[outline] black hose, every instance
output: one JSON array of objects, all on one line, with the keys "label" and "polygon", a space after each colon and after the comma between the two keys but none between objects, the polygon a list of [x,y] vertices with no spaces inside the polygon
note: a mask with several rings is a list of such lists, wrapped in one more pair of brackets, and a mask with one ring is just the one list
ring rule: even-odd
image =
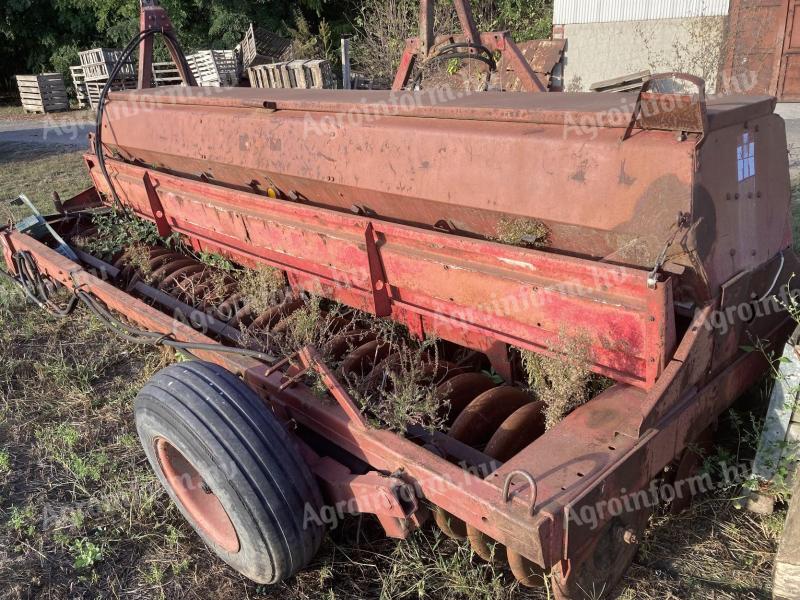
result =
[{"label": "black hose", "polygon": [[73,312],[77,302],[77,297],[71,297],[65,307],[61,307],[52,302],[43,279],[29,252],[25,251],[17,253],[12,257],[16,269],[20,274],[19,278],[15,277],[1,268],[0,273],[20,289],[28,300],[57,318],[65,318]]},{"label": "black hose", "polygon": [[123,206],[121,202],[107,170],[102,145],[102,123],[107,95],[110,91],[112,86],[124,64],[131,58],[132,54],[144,40],[161,33],[175,50],[184,72],[189,74],[190,70],[183,51],[174,32],[157,29],[147,29],[134,36],[122,52],[119,59],[114,66],[99,96],[95,127],[95,149],[98,165],[111,193],[115,208],[122,209]]},{"label": "black hose", "polygon": [[132,343],[142,345],[162,345],[181,350],[205,350],[215,352],[230,353],[258,359],[270,363],[275,362],[275,357],[266,353],[247,349],[230,347],[219,344],[209,344],[189,342],[182,342],[172,339],[170,334],[162,334],[141,329],[132,326],[118,319],[107,309],[99,304],[96,298],[80,290],[76,290],[75,294],[79,300],[115,334],[121,338]]},{"label": "black hose", "polygon": [[16,277],[0,268],[0,274],[22,290],[27,299],[56,317],[63,318],[71,314],[79,301],[113,333],[122,339],[137,345],[162,345],[191,353],[192,350],[201,350],[239,355],[257,359],[269,363],[274,363],[277,359],[270,354],[248,349],[225,346],[221,344],[209,343],[182,342],[172,339],[169,333],[158,333],[134,327],[120,320],[109,310],[100,304],[97,298],[79,288],[75,289],[66,307],[59,307],[52,303],[47,293],[43,277],[29,252],[23,251],[12,256],[19,275]]}]

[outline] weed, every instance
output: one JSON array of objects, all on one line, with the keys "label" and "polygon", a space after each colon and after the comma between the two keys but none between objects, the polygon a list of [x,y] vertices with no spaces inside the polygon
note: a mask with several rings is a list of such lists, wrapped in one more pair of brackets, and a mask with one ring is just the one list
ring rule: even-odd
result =
[{"label": "weed", "polygon": [[150,282],[153,270],[150,263],[151,259],[151,251],[150,246],[135,241],[129,248],[125,255],[124,263],[136,271],[145,282]]},{"label": "weed", "polygon": [[191,558],[185,558],[177,562],[172,565],[172,573],[178,576],[185,572],[190,568],[191,564]]},{"label": "weed", "polygon": [[144,579],[148,584],[153,585],[160,585],[164,581],[166,573],[163,567],[157,563],[152,563],[146,573]]},{"label": "weed", "polygon": [[228,272],[233,272],[236,267],[229,259],[217,253],[202,251],[194,255],[199,261],[208,266],[213,268]]},{"label": "weed", "polygon": [[8,521],[10,528],[19,535],[23,537],[32,538],[36,533],[36,528],[35,524],[36,518],[36,509],[31,505],[26,505],[23,509],[16,506],[11,507],[10,515]]},{"label": "weed", "polygon": [[556,343],[548,349],[553,355],[547,356],[525,350],[520,351],[523,365],[526,372],[529,386],[539,400],[545,403],[545,416],[546,426],[549,430],[558,423],[570,412],[590,399],[598,386],[602,388],[604,381],[592,386],[591,357],[591,342],[586,334],[570,335],[563,331],[559,335]]},{"label": "weed", "polygon": [[245,303],[251,307],[255,314],[260,314],[265,312],[271,307],[284,301],[287,296],[287,286],[286,277],[283,271],[269,266],[263,266],[258,269],[244,269],[237,276],[238,289]]},{"label": "weed", "polygon": [[439,359],[437,340],[431,338],[421,342],[410,339],[406,332],[392,324],[381,326],[382,322],[378,321],[372,327],[380,332],[378,339],[387,346],[386,358],[367,375],[345,374],[345,379],[351,394],[376,427],[403,433],[411,426],[422,426],[432,430],[444,429],[447,400],[438,390],[438,384],[446,367]]},{"label": "weed", "polygon": [[76,447],[80,438],[80,433],[73,427],[64,423],[53,426],[36,430],[36,437],[42,450],[44,457],[57,463],[69,472],[77,482],[84,483],[88,481],[99,481],[103,475],[104,467],[108,466],[109,460],[107,454],[102,451],[94,451],[86,453],[78,453]]},{"label": "weed", "polygon": [[142,245],[150,246],[165,242],[159,235],[155,225],[151,222],[138,218],[127,211],[119,210],[112,210],[93,214],[93,220],[97,233],[92,238],[83,242],[83,249],[90,253],[109,258],[123,250],[132,246]]},{"label": "weed", "polygon": [[337,305],[323,307],[323,299],[317,296],[310,296],[305,298],[303,306],[293,312],[282,321],[281,326],[272,333],[272,341],[279,355],[288,356],[295,353],[306,346],[313,345],[325,360],[329,357],[331,344],[340,330],[336,325],[347,309]]},{"label": "weed", "polygon": [[78,570],[92,567],[97,563],[103,559],[103,552],[102,548],[84,538],[74,540],[71,546],[74,558],[73,567]]},{"label": "weed", "polygon": [[503,218],[498,222],[496,230],[496,240],[505,244],[533,248],[539,248],[548,246],[550,242],[549,238],[550,234],[549,230],[542,222],[529,219],[517,219]]},{"label": "weed", "polygon": [[226,271],[215,268],[208,267],[199,279],[192,274],[185,275],[177,279],[174,283],[174,292],[182,299],[198,307],[205,305],[211,307],[217,306],[224,302],[229,296],[229,289],[233,281],[231,275]]},{"label": "weed", "polygon": [[6,477],[10,473],[11,469],[11,457],[9,451],[6,449],[2,449],[0,452],[0,476]]}]

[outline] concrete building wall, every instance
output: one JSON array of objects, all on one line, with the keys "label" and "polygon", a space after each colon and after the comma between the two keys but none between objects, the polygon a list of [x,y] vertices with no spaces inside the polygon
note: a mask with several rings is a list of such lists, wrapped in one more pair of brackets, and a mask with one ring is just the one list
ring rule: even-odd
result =
[{"label": "concrete building wall", "polygon": [[719,69],[727,16],[707,16],[703,17],[594,23],[563,24],[563,37],[567,39],[563,71],[563,84],[565,91],[587,91],[592,83],[644,70],[653,72],[680,71],[703,77],[707,83],[709,93],[713,93]]}]

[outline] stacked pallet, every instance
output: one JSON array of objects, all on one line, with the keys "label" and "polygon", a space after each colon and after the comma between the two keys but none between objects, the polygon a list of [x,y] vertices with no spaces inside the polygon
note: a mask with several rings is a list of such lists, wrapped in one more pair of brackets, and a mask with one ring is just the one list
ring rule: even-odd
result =
[{"label": "stacked pallet", "polygon": [[239,77],[238,59],[234,50],[206,50],[187,56],[187,61],[196,81],[199,86],[226,87],[234,86],[238,83]]},{"label": "stacked pallet", "polygon": [[292,51],[291,41],[261,28],[255,27],[251,24],[240,45],[241,49],[242,65],[244,69],[260,65],[286,61],[291,57]]},{"label": "stacked pallet", "polygon": [[[101,93],[107,82],[101,81],[87,81],[86,84],[88,100],[90,105],[93,109],[97,110]],[[111,84],[110,91],[118,91],[128,89],[134,89],[138,86],[136,80],[125,79],[123,80],[116,80]]]},{"label": "stacked pallet", "polygon": [[322,59],[314,60],[294,60],[253,66],[248,69],[248,76],[252,87],[277,89],[286,88],[309,89],[336,89],[336,81],[329,61]]},{"label": "stacked pallet", "polygon": [[[101,92],[104,87],[108,82],[112,72],[117,64],[122,58],[122,50],[103,48],[98,48],[79,52],[88,99],[91,107],[97,109]],[[133,62],[129,57],[122,65],[114,80],[111,84],[110,89],[115,91],[125,89],[132,89],[136,87],[136,71]]]},{"label": "stacked pallet", "polygon": [[152,65],[152,78],[153,84],[157,87],[173,85],[181,85],[183,81],[175,63],[171,61],[165,62],[154,62]]},{"label": "stacked pallet", "polygon": [[68,110],[69,104],[63,78],[60,73],[48,73],[39,75],[17,75],[16,79],[23,108],[28,112],[44,113]]},{"label": "stacked pallet", "polygon": [[[122,51],[116,49],[99,48],[78,52],[84,72],[85,81],[107,81],[116,64],[121,60],[122,55]],[[132,59],[128,58],[122,66],[117,76],[118,80],[136,79],[136,72]]]},{"label": "stacked pallet", "polygon": [[70,69],[73,86],[75,93],[79,109],[86,109],[89,105],[89,100],[84,73],[82,66],[72,66]]}]

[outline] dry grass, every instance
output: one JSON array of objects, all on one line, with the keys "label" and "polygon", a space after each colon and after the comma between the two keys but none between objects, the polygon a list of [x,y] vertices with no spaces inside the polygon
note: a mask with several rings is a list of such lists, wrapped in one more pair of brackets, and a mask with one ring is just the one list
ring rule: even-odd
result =
[{"label": "dry grass", "polygon": [[258,269],[244,269],[237,278],[238,288],[246,304],[250,304],[256,314],[264,312],[272,306],[281,302],[287,297],[287,284],[286,277],[283,271],[268,266],[264,266]]},{"label": "dry grass", "polygon": [[519,246],[534,248],[544,247],[549,245],[549,230],[544,224],[536,220],[524,219],[516,219],[502,218],[497,225],[496,240],[502,243]]},{"label": "dry grass", "polygon": [[587,402],[603,385],[591,372],[590,367],[592,363],[590,341],[585,334],[569,334],[563,331],[559,334],[557,343],[550,348],[551,356],[546,356],[529,351],[520,351],[524,370],[528,379],[528,385],[538,400],[545,402],[545,413],[546,427],[549,429],[561,421],[566,415],[577,407]]},{"label": "dry grass", "polygon": [[152,269],[150,263],[150,257],[151,251],[148,245],[136,242],[129,247],[126,253],[125,264],[133,269],[142,277],[144,281],[149,282],[152,275]]},{"label": "dry grass", "polygon": [[26,113],[22,106],[18,105],[0,105],[0,122],[58,122],[80,120],[88,121],[95,118],[95,111],[88,109],[78,110],[78,109],[62,112],[44,114],[32,113]]}]

